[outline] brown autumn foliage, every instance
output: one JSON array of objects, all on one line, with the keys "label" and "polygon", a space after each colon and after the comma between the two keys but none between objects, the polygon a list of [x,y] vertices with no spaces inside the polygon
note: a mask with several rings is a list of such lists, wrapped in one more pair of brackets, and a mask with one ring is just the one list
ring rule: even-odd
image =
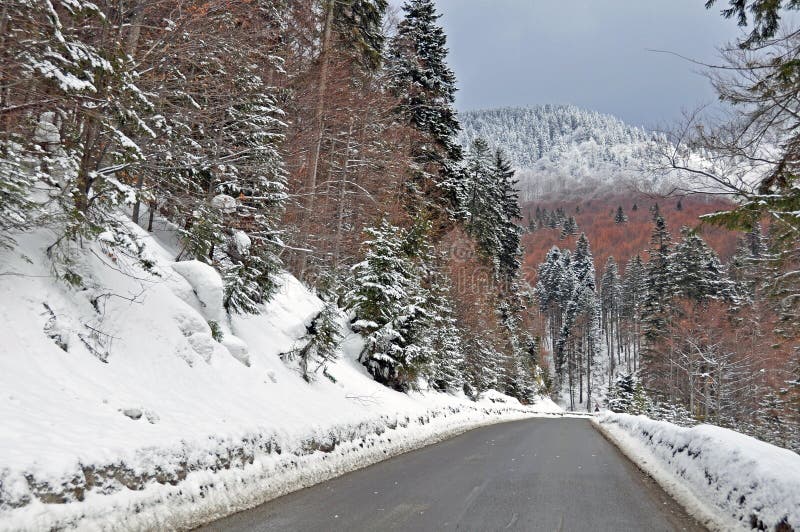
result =
[{"label": "brown autumn foliage", "polygon": [[[545,199],[523,205],[523,224],[535,217],[536,208],[552,210],[562,207],[567,216],[574,216],[578,225],[578,234],[585,232],[590,242],[597,267],[601,268],[609,256],[613,256],[622,268],[631,257],[640,252],[646,261],[645,251],[649,246],[649,240],[652,229],[652,218],[650,207],[657,203],[674,239],[678,238],[681,226],[699,227],[701,236],[720,256],[723,261],[729,259],[735,251],[737,234],[717,227],[705,225],[701,227],[699,217],[704,214],[730,208],[730,203],[720,198],[700,195],[681,198],[655,198],[633,193],[596,198],[586,201],[579,199],[566,201]],[[560,240],[561,226],[554,229],[542,228],[522,236],[525,250],[524,271],[528,282],[534,283],[538,266],[544,259],[547,252],[553,245],[574,250],[576,235]],[[626,223],[617,224],[614,220],[619,205],[629,219]],[[682,209],[678,210],[677,203],[680,199]],[[633,211],[634,204],[639,208]]]}]

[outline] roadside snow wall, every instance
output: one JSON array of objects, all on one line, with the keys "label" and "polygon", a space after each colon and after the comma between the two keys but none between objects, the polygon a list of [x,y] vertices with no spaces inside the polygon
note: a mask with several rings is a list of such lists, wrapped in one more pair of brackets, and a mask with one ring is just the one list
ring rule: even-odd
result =
[{"label": "roadside snow wall", "polygon": [[608,413],[593,419],[600,430],[642,469],[648,473],[705,525],[717,530],[752,529],[785,532],[800,529],[800,455],[788,450],[771,445],[734,431],[710,425],[685,428],[663,421],[655,421],[643,416]]}]

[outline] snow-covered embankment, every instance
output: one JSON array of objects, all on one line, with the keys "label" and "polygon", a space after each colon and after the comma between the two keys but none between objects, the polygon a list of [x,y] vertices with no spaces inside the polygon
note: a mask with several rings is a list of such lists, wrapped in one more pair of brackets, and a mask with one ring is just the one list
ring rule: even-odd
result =
[{"label": "snow-covered embankment", "polygon": [[44,250],[52,236],[44,233],[20,236],[17,250],[0,252],[0,323],[3,329],[0,364],[0,530],[186,528],[481,425],[525,417],[559,409],[546,399],[531,408],[494,392],[475,402],[465,397],[431,392],[399,393],[375,383],[355,359],[361,345],[359,335],[347,334],[339,358],[311,383],[304,382],[294,365],[278,357],[296,347],[323,303],[290,276],[284,276],[281,289],[260,315],[227,317],[221,307],[221,282],[212,268],[198,263],[172,263],[176,250],[133,227],[146,243],[151,272],[103,241],[86,246],[73,268],[84,279],[76,289],[52,278]]},{"label": "snow-covered embankment", "polygon": [[664,421],[655,421],[643,416],[609,413],[594,419],[599,429],[642,469],[649,474],[696,518],[711,529],[721,530],[748,529],[787,531],[800,529],[800,455],[731,430],[709,425],[684,428]]}]

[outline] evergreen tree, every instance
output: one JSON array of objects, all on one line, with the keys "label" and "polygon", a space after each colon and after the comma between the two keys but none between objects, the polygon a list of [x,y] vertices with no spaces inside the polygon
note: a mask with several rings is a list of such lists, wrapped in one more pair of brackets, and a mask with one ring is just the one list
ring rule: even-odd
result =
[{"label": "evergreen tree", "polygon": [[480,249],[493,264],[495,271],[499,270],[499,258],[502,253],[503,247],[501,223],[503,219],[502,191],[497,184],[493,158],[487,142],[481,138],[476,138],[471,145],[465,161],[464,175],[460,190],[460,203],[464,212],[467,231],[475,238]]},{"label": "evergreen tree", "polygon": [[486,141],[477,137],[471,145],[466,158],[462,181],[459,187],[459,202],[465,218],[467,230],[476,240],[480,249],[493,265],[495,275],[509,285],[513,282],[519,269],[521,260],[520,229],[517,223],[521,216],[518,200],[518,193],[515,187],[514,171],[500,150],[492,154]]},{"label": "evergreen tree", "polygon": [[637,370],[642,338],[641,324],[643,308],[647,289],[645,267],[638,253],[636,256],[630,259],[626,265],[622,289],[623,293],[622,315],[627,325],[626,346],[626,356],[627,368],[629,372]]},{"label": "evergreen tree", "polygon": [[301,375],[306,382],[312,382],[314,376],[320,369],[324,371],[327,364],[336,358],[342,336],[339,324],[339,311],[335,304],[328,302],[306,328],[306,334],[303,340],[302,346],[287,354],[285,358],[289,359],[298,358]]},{"label": "evergreen tree", "polygon": [[671,259],[673,266],[674,284],[680,295],[698,303],[711,299],[727,299],[732,301],[735,297],[735,289],[716,253],[695,233],[684,227],[682,231],[682,241],[676,246],[675,251]]},{"label": "evergreen tree", "polygon": [[617,362],[615,354],[615,344],[620,347],[619,323],[622,303],[622,289],[617,265],[612,255],[608,257],[601,280],[601,312],[602,328],[605,334],[606,346],[609,359],[609,380],[613,376]]},{"label": "evergreen tree", "polygon": [[21,156],[16,151],[17,142],[5,142],[0,139],[0,249],[4,247],[11,247],[15,242],[11,233],[30,228],[34,221],[36,204],[30,199],[30,192],[33,185],[33,180],[29,172],[22,166]]},{"label": "evergreen tree", "polygon": [[618,206],[614,219],[615,224],[620,224],[628,222],[628,218],[625,214],[621,206]]},{"label": "evergreen tree", "polygon": [[663,376],[662,361],[660,355],[660,345],[665,339],[671,314],[671,301],[675,291],[674,273],[671,258],[671,238],[664,220],[659,214],[655,219],[654,226],[650,241],[649,258],[645,271],[645,281],[646,291],[642,306],[642,324],[644,343],[642,354],[642,365],[648,380],[655,380]]},{"label": "evergreen tree", "polygon": [[456,84],[455,76],[447,64],[446,36],[440,25],[433,0],[408,0],[403,6],[404,17],[398,26],[396,35],[389,44],[387,55],[387,65],[392,90],[399,100],[398,112],[402,119],[421,134],[422,139],[415,143],[413,155],[416,164],[414,193],[436,198],[430,206],[435,210],[456,207],[457,164],[462,158],[461,149],[457,137],[460,128],[454,107]]},{"label": "evergreen tree", "polygon": [[573,216],[569,216],[565,221],[560,235],[560,239],[564,239],[569,236],[576,235],[578,231],[578,226],[576,221]]},{"label": "evergreen tree", "polygon": [[510,162],[506,158],[501,149],[495,151],[493,174],[498,186],[502,209],[499,225],[501,248],[498,258],[500,276],[509,284],[516,278],[521,264],[522,251],[520,241],[520,229],[517,223],[522,217],[519,205],[519,193],[516,185],[518,181],[514,178],[515,174]]},{"label": "evergreen tree", "polygon": [[385,36],[382,30],[383,21],[388,5],[387,0],[337,0],[331,3],[333,11],[333,25],[336,32],[340,37],[338,45],[351,48],[358,52],[358,57],[364,68],[374,70],[381,65]]},{"label": "evergreen tree", "polygon": [[425,326],[429,316],[424,307],[429,296],[422,287],[417,266],[405,251],[407,233],[383,220],[379,226],[365,231],[370,238],[364,242],[366,253],[365,260],[353,267],[352,289],[345,295],[346,307],[355,313],[354,329],[365,336],[365,345],[359,359],[377,381],[400,390],[406,390],[413,385],[431,359],[430,346],[424,343]]}]

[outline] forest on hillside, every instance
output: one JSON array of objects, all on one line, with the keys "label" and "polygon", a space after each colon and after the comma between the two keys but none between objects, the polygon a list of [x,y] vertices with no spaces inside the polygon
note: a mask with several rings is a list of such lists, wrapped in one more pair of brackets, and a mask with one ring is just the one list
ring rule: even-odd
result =
[{"label": "forest on hillside", "polygon": [[[377,381],[403,392],[423,388],[475,396],[491,388],[527,402],[540,394],[568,395],[568,407],[592,410],[597,399],[617,409],[691,424],[708,420],[787,446],[797,447],[800,425],[800,190],[798,186],[797,63],[776,61],[780,50],[797,46],[798,36],[775,39],[777,30],[758,22],[751,44],[765,47],[764,57],[742,56],[747,47],[731,49],[728,58],[742,76],[714,85],[741,113],[732,123],[687,128],[674,138],[659,138],[600,115],[567,108],[489,113],[494,121],[522,120],[544,143],[527,149],[501,129],[464,129],[455,108],[456,74],[448,67],[446,38],[433,0],[408,0],[396,14],[385,0],[250,0],[232,3],[225,0],[13,0],[0,6],[0,243],[9,250],[29,232],[44,229],[52,235],[47,251],[53,277],[77,293],[85,287],[76,259],[96,240],[148,267],[144,244],[130,226],[175,234],[181,248],[174,261],[203,261],[222,275],[227,315],[260,312],[276,291],[280,272],[287,270],[316,292],[327,306],[308,326],[309,345],[298,352],[305,380],[312,381],[342,339],[333,316],[341,309],[365,344],[357,359]],[[519,164],[556,153],[537,174],[607,181],[640,157],[640,146],[668,143],[670,168],[718,185],[722,200],[692,195],[691,185],[666,200],[634,196],[546,201],[539,186],[536,203],[520,205]],[[583,122],[597,127],[568,137]],[[699,219],[714,230],[694,231]],[[699,151],[715,156],[697,163]]]},{"label": "forest on hillside", "polygon": [[668,143],[665,135],[629,125],[613,116],[568,105],[545,105],[525,108],[502,108],[463,112],[459,115],[462,127],[460,139],[466,146],[476,138],[489,139],[491,146],[504,149],[517,172],[522,201],[539,201],[559,194],[572,199],[581,198],[585,200],[599,195],[624,191],[634,186],[640,189],[656,191],[663,188],[673,176],[659,168],[660,154]]}]

